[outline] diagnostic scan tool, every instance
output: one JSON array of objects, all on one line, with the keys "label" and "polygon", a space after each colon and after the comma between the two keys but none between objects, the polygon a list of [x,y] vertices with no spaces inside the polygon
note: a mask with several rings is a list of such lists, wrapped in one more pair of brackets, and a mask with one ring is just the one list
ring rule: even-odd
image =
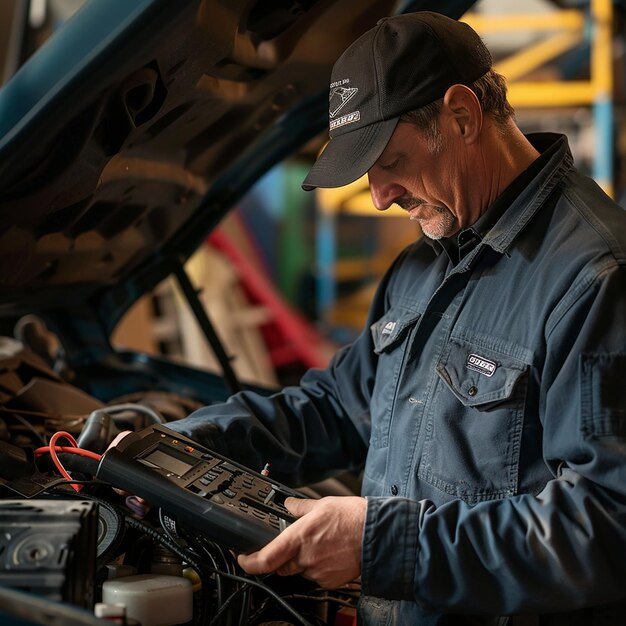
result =
[{"label": "diagnostic scan tool", "polygon": [[255,551],[267,544],[295,519],[282,504],[287,496],[304,497],[300,493],[273,481],[260,473],[256,473],[160,425],[154,425],[138,432],[129,434],[115,447],[108,450],[103,456],[98,466],[97,477],[142,498],[195,529],[212,541],[244,553]]}]

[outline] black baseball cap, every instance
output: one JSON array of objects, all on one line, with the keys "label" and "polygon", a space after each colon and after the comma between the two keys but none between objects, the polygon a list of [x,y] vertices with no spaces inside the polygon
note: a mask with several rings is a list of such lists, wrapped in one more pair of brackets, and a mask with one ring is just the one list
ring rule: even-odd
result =
[{"label": "black baseball cap", "polygon": [[492,66],[491,55],[477,33],[468,25],[434,12],[416,12],[381,19],[376,26],[357,39],[335,63],[332,73],[329,95],[329,141],[302,184],[303,189],[340,187],[356,180],[370,169],[383,151],[395,129],[401,115],[426,105],[442,97],[450,86],[457,84],[469,85],[486,73]]}]

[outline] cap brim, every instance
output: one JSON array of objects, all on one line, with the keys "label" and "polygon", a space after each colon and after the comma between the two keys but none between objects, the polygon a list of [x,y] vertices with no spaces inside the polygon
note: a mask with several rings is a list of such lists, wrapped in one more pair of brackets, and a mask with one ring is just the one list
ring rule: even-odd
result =
[{"label": "cap brim", "polygon": [[317,187],[332,188],[344,186],[356,180],[366,173],[374,164],[387,145],[397,125],[399,118],[388,120],[369,125],[331,138],[302,183],[302,188],[307,191],[311,190]]}]

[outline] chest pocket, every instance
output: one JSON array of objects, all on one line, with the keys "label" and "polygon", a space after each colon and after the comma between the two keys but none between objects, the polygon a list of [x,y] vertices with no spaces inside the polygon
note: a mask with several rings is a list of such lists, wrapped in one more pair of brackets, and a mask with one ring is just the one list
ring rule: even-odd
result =
[{"label": "chest pocket", "polygon": [[370,326],[371,333],[374,344],[374,350],[378,355],[393,350],[405,337],[409,329],[417,320],[420,316],[420,314],[400,306],[396,306],[388,311],[383,317]]},{"label": "chest pocket", "polygon": [[439,379],[432,398],[427,420],[424,450],[419,470],[421,478],[443,491],[470,503],[513,496],[517,492],[520,448],[531,352],[509,342],[481,336],[473,339],[467,336],[451,338],[436,368]]},{"label": "chest pocket", "polygon": [[377,373],[370,406],[372,425],[370,445],[376,448],[387,447],[389,439],[389,430],[399,377],[405,358],[408,340],[420,316],[414,309],[400,305],[396,305],[370,327],[375,352],[378,356]]}]

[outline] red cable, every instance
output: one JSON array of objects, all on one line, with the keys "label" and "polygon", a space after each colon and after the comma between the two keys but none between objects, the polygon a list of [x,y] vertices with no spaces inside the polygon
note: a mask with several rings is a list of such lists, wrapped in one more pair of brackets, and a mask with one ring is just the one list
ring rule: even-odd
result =
[{"label": "red cable", "polygon": [[[48,446],[50,455],[55,465],[63,477],[69,480],[72,478],[68,472],[65,469],[58,458],[55,445],[58,438],[63,438],[70,442],[73,447],[78,447],[75,439],[68,433],[64,431],[58,431],[52,435]],[[71,487],[78,492],[82,490],[82,485],[71,484]]]},{"label": "red cable", "polygon": [[[64,446],[55,446],[55,451],[58,452],[75,454],[83,456],[94,459],[99,461],[101,459],[101,455],[86,449],[76,447]],[[34,452],[35,456],[40,456],[46,454],[50,452],[50,447],[48,446],[37,448]]]}]

